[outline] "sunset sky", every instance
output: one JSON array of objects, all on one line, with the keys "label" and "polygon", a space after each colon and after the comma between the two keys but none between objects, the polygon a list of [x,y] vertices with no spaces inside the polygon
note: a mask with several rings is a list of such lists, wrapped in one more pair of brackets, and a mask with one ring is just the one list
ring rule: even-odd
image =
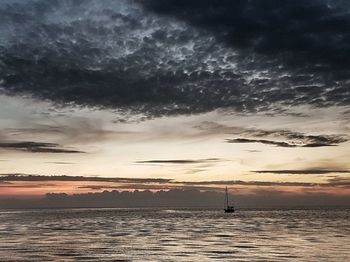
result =
[{"label": "sunset sky", "polygon": [[350,197],[350,60],[346,58],[350,52],[350,6],[347,1],[335,0],[286,1],[140,0],[92,0],[80,1],[10,0],[0,2],[0,198],[17,197],[40,197],[50,192],[83,193],[107,190],[167,190],[173,188],[195,188],[201,190],[220,190],[227,185],[238,195],[258,195],[261,190],[270,194],[302,195],[306,198],[313,194]]}]

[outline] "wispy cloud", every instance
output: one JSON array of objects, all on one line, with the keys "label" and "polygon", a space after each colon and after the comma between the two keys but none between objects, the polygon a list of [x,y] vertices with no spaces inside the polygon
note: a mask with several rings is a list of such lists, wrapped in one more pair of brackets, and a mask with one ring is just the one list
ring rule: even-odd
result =
[{"label": "wispy cloud", "polygon": [[350,177],[335,177],[328,179],[329,184],[331,184],[337,186],[342,186],[350,188]]},{"label": "wispy cloud", "polygon": [[199,135],[206,136],[221,134],[233,135],[238,137],[224,140],[228,143],[259,143],[263,144],[289,148],[302,147],[306,148],[317,147],[337,146],[342,143],[349,141],[348,135],[342,134],[333,134],[329,135],[317,134],[308,134],[286,129],[266,129],[252,128],[241,126],[232,126],[209,121],[205,121],[193,127],[201,132]]},{"label": "wispy cloud", "polygon": [[62,175],[64,176],[57,175],[47,176],[43,175],[29,174],[14,173],[16,174],[0,174],[0,181],[79,181],[102,182],[108,182],[131,183],[166,183],[171,181],[171,179],[153,178],[122,178],[116,177],[118,178],[100,177],[70,176]]},{"label": "wispy cloud", "polygon": [[322,147],[336,146],[344,142],[348,141],[348,138],[345,138],[345,136],[325,136],[317,135],[319,136],[311,135],[306,135],[299,133],[290,133],[292,132],[284,133],[266,131],[259,134],[254,134],[257,136],[268,136],[272,134],[280,137],[289,139],[289,141],[281,141],[262,139],[252,139],[242,138],[226,139],[226,143],[258,143],[277,146],[280,147],[292,148],[299,147],[309,148]]},{"label": "wispy cloud", "polygon": [[56,184],[52,183],[33,184],[20,184],[10,183],[8,182],[3,185],[2,186],[0,181],[0,188],[9,188],[26,189],[30,189],[45,188],[58,186]]},{"label": "wispy cloud", "polygon": [[206,159],[166,159],[160,160],[162,159],[154,160],[145,160],[137,161],[134,163],[141,164],[199,164],[210,163],[222,161],[224,160],[217,158],[208,158]]},{"label": "wispy cloud", "polygon": [[291,187],[307,187],[316,186],[320,185],[318,183],[300,182],[284,182],[264,181],[249,181],[233,180],[229,180],[225,181],[224,180],[220,181],[208,181],[188,182],[185,181],[181,182],[173,182],[176,183],[195,186],[198,185],[219,185],[224,186],[229,185],[234,186],[232,185],[249,186],[265,186],[263,187],[270,186],[281,186],[286,187],[284,186]]},{"label": "wispy cloud", "polygon": [[[104,184],[102,185],[84,185],[84,187],[92,189],[105,188],[133,188],[136,184],[138,189],[163,189],[176,188],[190,186],[194,188],[201,188],[205,187],[207,189],[225,186],[227,185],[252,186],[257,186],[268,187],[272,186],[293,187],[333,187],[350,186],[350,181],[345,179],[335,178],[328,179],[328,182],[322,183],[300,182],[258,181],[227,180],[199,181],[177,181],[172,179],[156,178],[123,178],[93,177],[71,176],[47,176],[23,174],[0,174],[0,181],[13,182],[18,181],[44,182],[53,181],[87,182],[96,182],[113,183],[109,185]],[[341,174],[346,172],[337,172]],[[284,174],[283,169],[281,174]],[[313,173],[316,174],[323,174],[321,173]]]},{"label": "wispy cloud", "polygon": [[299,175],[316,174],[321,174],[340,173],[350,173],[350,170],[344,169],[304,169],[300,170],[262,170],[250,171],[254,173],[259,173],[263,174],[267,173],[274,174],[295,174]]},{"label": "wispy cloud", "polygon": [[8,138],[18,137],[22,140],[22,137],[36,137],[47,136],[52,137],[60,141],[63,141],[68,144],[77,145],[89,143],[93,143],[97,141],[101,141],[123,137],[129,135],[135,134],[137,132],[127,131],[119,131],[106,129],[102,120],[85,117],[76,117],[72,118],[65,118],[55,119],[55,123],[54,125],[30,123],[30,127],[6,128],[2,133],[3,138]]},{"label": "wispy cloud", "polygon": [[195,186],[203,186],[207,185],[216,186],[228,186],[226,185],[235,186],[242,186],[265,187],[309,187],[314,188],[323,187],[337,187],[346,188],[350,187],[350,180],[345,178],[341,178],[337,177],[338,178],[332,178],[328,180],[324,183],[300,182],[291,182],[269,181],[245,181],[239,180],[217,181],[206,181],[188,182],[184,181],[182,182],[172,181],[176,184],[181,184]]},{"label": "wispy cloud", "polygon": [[264,144],[277,146],[282,147],[297,147],[297,145],[290,144],[286,142],[282,142],[269,140],[261,139],[251,139],[241,138],[237,138],[235,139],[226,139],[226,142],[229,143],[260,143]]},{"label": "wispy cloud", "polygon": [[5,185],[6,186],[12,184],[11,182],[7,181],[1,181],[0,179],[0,185]]},{"label": "wispy cloud", "polygon": [[61,153],[69,154],[86,153],[84,152],[79,150],[64,148],[60,145],[56,143],[39,142],[27,141],[2,141],[4,142],[0,142],[0,149],[14,150],[27,152],[34,153]]}]

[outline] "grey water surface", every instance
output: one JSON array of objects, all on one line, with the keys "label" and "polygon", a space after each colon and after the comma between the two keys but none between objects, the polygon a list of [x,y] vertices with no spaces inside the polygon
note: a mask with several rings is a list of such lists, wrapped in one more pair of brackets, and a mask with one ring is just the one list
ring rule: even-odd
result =
[{"label": "grey water surface", "polygon": [[0,210],[0,261],[350,261],[350,209],[283,210],[240,210],[233,214],[224,214],[222,210],[160,209],[55,209],[51,210]]}]

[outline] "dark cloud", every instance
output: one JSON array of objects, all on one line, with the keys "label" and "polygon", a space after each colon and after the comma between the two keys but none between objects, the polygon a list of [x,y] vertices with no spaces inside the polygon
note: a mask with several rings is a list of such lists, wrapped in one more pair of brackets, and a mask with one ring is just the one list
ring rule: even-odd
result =
[{"label": "dark cloud", "polygon": [[267,173],[274,174],[289,174],[293,175],[294,174],[298,175],[298,174],[302,175],[307,174],[321,174],[319,175],[334,173],[350,173],[350,170],[342,169],[305,169],[301,170],[264,170],[250,171],[254,173],[259,173],[263,174]]},{"label": "dark cloud", "polygon": [[[235,1],[225,0],[218,2],[214,0],[171,0],[166,2],[159,0],[142,0],[141,3],[149,9],[160,14],[172,16],[208,31],[218,39],[233,47],[277,58],[283,58],[288,65],[293,67],[298,66],[307,68],[313,71],[321,71],[325,69],[335,70],[350,69],[350,63],[343,62],[343,58],[350,50],[348,42],[349,36],[350,17],[348,11],[350,7],[347,1],[341,0],[331,0],[327,1],[321,0],[299,1],[288,0],[282,2],[271,0],[262,1],[256,0],[249,1],[243,0]],[[316,85],[309,85],[299,84],[294,87],[308,93],[312,93],[320,87]],[[346,71],[341,73],[337,77],[349,76]],[[295,76],[301,81],[308,77]],[[264,79],[259,81],[263,83]]]},{"label": "dark cloud", "polygon": [[54,143],[39,142],[25,141],[19,141],[11,142],[5,141],[7,142],[0,142],[0,149],[13,150],[29,152],[34,153],[64,153],[68,154],[85,153],[85,152],[77,150],[64,148],[63,149],[61,145]]},{"label": "dark cloud", "polygon": [[349,136],[340,134],[326,135],[314,135],[283,129],[260,129],[226,125],[208,121],[205,121],[193,127],[201,131],[200,136],[209,136],[213,134],[231,134],[245,137],[230,139],[226,139],[226,143],[259,143],[278,146],[281,147],[316,147],[335,146],[345,142],[349,141]]},{"label": "dark cloud", "polygon": [[88,177],[78,176],[54,175],[50,176],[31,174],[23,174],[19,173],[17,174],[0,174],[0,181],[79,181],[102,182],[109,182],[132,183],[166,183],[171,181],[171,179],[153,178],[118,178],[96,177]]},{"label": "dark cloud", "polygon": [[120,186],[116,186],[100,185],[87,185],[85,186],[80,186],[76,188],[78,189],[82,189],[95,190],[99,191],[99,190],[116,189],[120,189]]},{"label": "dark cloud", "polygon": [[173,114],[182,114],[206,112],[220,108],[225,108],[242,112],[267,111],[294,105],[309,104],[316,106],[349,105],[349,75],[350,63],[344,60],[350,50],[349,15],[347,2],[339,0],[329,1],[314,0],[310,1],[221,1],[205,0],[135,1],[99,1],[95,0],[79,1],[61,1],[29,0],[14,3],[6,2],[0,4],[0,81],[3,93],[11,95],[28,95],[41,99],[48,99],[62,105],[85,106],[116,109],[125,114],[141,113],[149,117]]},{"label": "dark cloud", "polygon": [[302,133],[294,132],[283,130],[274,130],[270,131],[264,130],[247,130],[242,133],[249,134],[256,137],[276,137],[284,139],[288,139],[288,141],[281,141],[262,139],[250,139],[244,138],[226,139],[226,143],[258,143],[277,146],[280,147],[288,147],[286,148],[301,147],[312,148],[319,147],[336,146],[340,144],[348,141],[347,137],[343,135],[306,135]]},{"label": "dark cloud", "polygon": [[208,158],[206,159],[195,159],[197,160],[189,159],[180,159],[162,160],[151,160],[137,161],[134,163],[143,164],[199,164],[217,162],[222,161],[222,159],[214,158]]},{"label": "dark cloud", "polygon": [[297,145],[290,144],[286,142],[282,142],[267,140],[262,139],[256,140],[258,139],[252,139],[239,138],[235,139],[226,139],[226,142],[229,143],[260,143],[269,145],[273,145],[281,147],[297,147]]},{"label": "dark cloud", "polygon": [[[140,189],[144,190],[146,189],[155,190],[189,187],[202,190],[216,189],[220,187],[229,185],[234,186],[253,186],[272,187],[276,186],[289,187],[339,187],[350,186],[349,180],[343,179],[338,181],[338,177],[329,179],[327,183],[294,182],[256,181],[227,180],[209,181],[176,181],[172,179],[154,178],[123,178],[93,177],[71,176],[51,176],[22,174],[0,174],[0,181],[12,182],[17,181],[43,182],[54,181],[86,182],[95,182],[118,183],[117,185],[113,184],[109,185],[85,185],[78,188],[84,188],[100,190],[105,188],[108,189],[114,188],[127,189]],[[289,173],[283,173],[287,170],[281,170],[280,174],[294,174],[290,170]],[[328,172],[331,173],[349,173],[347,172],[338,170],[338,172]],[[253,171],[260,173],[272,173],[265,171]],[[319,172],[314,174],[328,174],[325,170],[324,173]],[[294,173],[296,174],[313,174],[305,172],[303,173]]]},{"label": "dark cloud", "polygon": [[[220,185],[224,186],[228,185],[235,186],[233,185],[248,186],[260,186],[267,187],[274,186],[301,187],[312,187],[321,185],[316,183],[302,182],[281,182],[261,181],[251,181],[231,180],[227,181],[221,180],[223,181],[208,181],[188,182],[175,182],[173,183],[178,183],[186,185],[196,186],[205,185]],[[324,184],[325,186],[327,185],[328,187],[328,184]]]},{"label": "dark cloud", "polygon": [[[173,181],[174,184],[180,184],[194,187],[201,186],[215,186],[213,187],[220,186],[243,186],[264,187],[262,188],[269,187],[294,187],[317,188],[350,188],[350,181],[348,178],[337,177],[329,179],[326,183],[299,182],[290,182],[268,181],[249,181],[233,180],[223,181],[225,180],[217,181],[207,181],[185,182],[181,182]],[[337,172],[340,173],[350,173],[348,172]],[[337,173],[336,171],[331,173]],[[320,172],[316,174],[321,174]],[[305,174],[307,173],[302,173]]]},{"label": "dark cloud", "polygon": [[323,147],[330,146],[334,146],[338,145],[336,144],[337,140],[333,141],[332,140],[328,140],[328,142],[313,143],[313,142],[310,143],[300,144],[285,142],[276,141],[261,139],[252,139],[238,138],[236,139],[226,139],[227,144],[228,143],[259,143],[281,147],[286,147],[290,148],[295,147]]}]

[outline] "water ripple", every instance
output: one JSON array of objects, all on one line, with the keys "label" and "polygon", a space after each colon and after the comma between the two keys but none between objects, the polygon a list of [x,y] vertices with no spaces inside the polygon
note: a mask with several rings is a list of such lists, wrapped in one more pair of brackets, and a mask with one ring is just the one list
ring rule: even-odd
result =
[{"label": "water ripple", "polygon": [[228,215],[216,210],[114,209],[64,209],[54,210],[0,211],[0,261],[210,261],[214,260],[225,261],[350,261],[350,209],[322,210],[279,210],[259,211],[247,210]]}]

